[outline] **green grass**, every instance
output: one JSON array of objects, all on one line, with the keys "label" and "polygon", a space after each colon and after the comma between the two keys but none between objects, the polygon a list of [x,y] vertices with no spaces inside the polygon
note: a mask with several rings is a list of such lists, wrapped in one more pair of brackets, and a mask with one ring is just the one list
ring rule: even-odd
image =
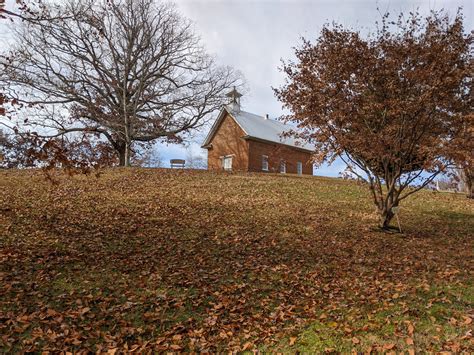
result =
[{"label": "green grass", "polygon": [[[471,338],[472,326],[466,313],[474,303],[474,288],[471,281],[461,287],[439,286],[420,288],[411,296],[399,302],[390,303],[375,307],[364,307],[365,316],[358,319],[351,319],[349,312],[336,320],[325,318],[314,322],[295,335],[296,340],[291,336],[280,341],[276,346],[261,349],[288,353],[297,351],[302,353],[317,352],[344,352],[358,351],[367,352],[369,348],[374,351],[396,350],[406,352],[411,349],[436,351],[449,350],[457,352],[461,350],[464,343],[466,351],[472,343]],[[410,323],[413,328],[413,333],[409,332],[408,327]],[[411,339],[412,343],[407,343],[407,339]]]},{"label": "green grass", "polygon": [[[58,177],[59,185],[51,185],[36,171],[0,171],[0,349],[4,352],[33,351],[106,351],[113,349],[144,351],[261,351],[295,353],[367,351],[435,351],[469,352],[472,347],[473,288],[474,204],[462,195],[421,191],[402,204],[400,216],[404,234],[386,234],[375,228],[377,220],[367,187],[352,182],[328,178],[251,174],[219,174],[204,172],[143,169],[114,169],[106,171],[99,179],[91,176]],[[413,335],[409,333],[408,324],[414,327]],[[407,338],[413,339],[414,345],[407,344]]]}]

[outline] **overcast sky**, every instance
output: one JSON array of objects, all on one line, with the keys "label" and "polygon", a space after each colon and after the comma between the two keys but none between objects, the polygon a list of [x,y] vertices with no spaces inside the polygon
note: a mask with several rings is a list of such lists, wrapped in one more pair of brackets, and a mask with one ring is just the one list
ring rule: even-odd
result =
[{"label": "overcast sky", "polygon": [[[395,16],[401,11],[406,13],[418,9],[423,15],[432,10],[444,9],[454,16],[459,6],[463,8],[466,30],[470,32],[474,27],[473,1],[450,0],[402,1],[386,0],[247,0],[176,0],[180,12],[194,22],[196,30],[208,50],[215,55],[222,64],[231,65],[243,73],[247,81],[250,93],[243,98],[243,109],[261,115],[268,113],[272,118],[282,114],[281,105],[274,96],[271,88],[281,85],[284,77],[278,70],[281,58],[287,59],[292,57],[293,52],[292,48],[300,43],[300,38],[315,39],[324,24],[333,21],[367,32],[375,29],[375,21],[380,20],[379,8],[381,12],[389,12]],[[337,161],[332,167],[322,167],[314,172],[318,175],[336,176],[344,166]],[[170,155],[185,155],[181,150],[174,147],[164,147],[164,156],[168,159]],[[198,151],[199,144],[193,144],[191,149]]]},{"label": "overcast sky", "polygon": [[[244,74],[250,91],[243,99],[243,109],[261,115],[268,113],[272,118],[282,114],[281,106],[274,96],[271,88],[279,86],[283,81],[283,76],[278,70],[281,58],[287,59],[292,57],[292,48],[300,43],[300,36],[315,40],[324,24],[333,21],[366,32],[375,29],[375,21],[380,20],[380,14],[377,7],[383,12],[387,11],[396,16],[402,11],[406,13],[418,9],[423,15],[432,10],[444,9],[454,16],[458,7],[462,7],[465,18],[466,32],[474,29],[473,1],[449,0],[427,0],[420,1],[398,0],[277,0],[175,0],[179,11],[186,17],[192,20],[196,30],[209,52],[215,55],[221,64],[233,66]],[[184,147],[160,145],[161,155],[167,162],[170,158],[184,158],[186,154]],[[336,176],[342,167],[340,163],[334,166],[318,169],[315,174]],[[191,149],[197,153],[206,154],[199,148],[206,131],[195,137]]]},{"label": "overcast sky", "polygon": [[377,7],[383,12],[388,11],[396,16],[400,11],[407,12],[419,9],[423,13],[443,8],[454,15],[458,7],[463,7],[467,28],[473,29],[473,1],[459,1],[455,0],[445,1],[416,1],[330,0],[177,0],[176,2],[180,11],[194,22],[197,32],[210,52],[216,55],[223,64],[228,64],[242,71],[249,84],[250,94],[245,101],[245,109],[257,113],[269,113],[271,117],[281,115],[281,106],[274,97],[271,87],[281,85],[284,76],[278,70],[281,58],[288,58],[292,56],[292,48],[300,42],[300,37],[315,39],[325,23],[334,21],[355,28],[365,30],[375,28],[375,21],[381,19]]}]

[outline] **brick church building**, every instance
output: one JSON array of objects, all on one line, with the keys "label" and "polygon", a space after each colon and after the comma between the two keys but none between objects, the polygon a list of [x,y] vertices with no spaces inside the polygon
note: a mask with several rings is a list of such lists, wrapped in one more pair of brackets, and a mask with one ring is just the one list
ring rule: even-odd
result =
[{"label": "brick church building", "polygon": [[208,134],[202,147],[208,150],[208,170],[217,170],[259,172],[274,172],[313,175],[313,166],[311,162],[311,156],[313,152],[310,147],[297,141],[291,137],[282,137],[283,133],[290,131],[293,127],[271,119],[240,110],[240,94],[235,89],[226,95],[230,98],[230,103],[222,108],[217,119]]}]

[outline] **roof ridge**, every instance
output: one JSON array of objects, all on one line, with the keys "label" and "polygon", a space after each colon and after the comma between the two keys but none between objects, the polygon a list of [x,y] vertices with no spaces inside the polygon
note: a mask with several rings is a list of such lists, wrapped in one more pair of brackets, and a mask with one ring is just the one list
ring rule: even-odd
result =
[{"label": "roof ridge", "polygon": [[268,141],[282,144],[306,150],[312,151],[313,149],[308,144],[301,140],[291,136],[284,136],[284,134],[298,128],[274,119],[267,118],[251,112],[242,110],[235,111],[225,107],[220,113],[218,118],[215,122],[208,135],[203,146],[208,145],[220,122],[224,117],[224,113],[227,112],[232,117],[242,130],[248,137],[252,137]]},{"label": "roof ridge", "polygon": [[232,115],[233,113],[237,114],[240,112],[243,112],[260,118],[266,121],[271,120],[269,121],[275,122],[286,126],[288,125],[284,123],[279,120],[272,118],[269,117],[267,118],[264,116],[247,111],[243,110],[241,110],[238,112],[231,112]]}]

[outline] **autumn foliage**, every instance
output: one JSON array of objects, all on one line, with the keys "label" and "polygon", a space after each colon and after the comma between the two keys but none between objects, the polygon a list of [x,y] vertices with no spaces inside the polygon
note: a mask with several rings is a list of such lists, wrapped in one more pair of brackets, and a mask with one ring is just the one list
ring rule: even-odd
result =
[{"label": "autumn foliage", "polygon": [[366,188],[353,182],[324,178],[252,174],[218,174],[185,170],[117,169],[108,170],[100,177],[78,175],[68,178],[57,174],[58,185],[53,186],[34,170],[0,170],[0,351],[10,353],[25,351],[38,352],[157,352],[184,351],[223,352],[261,349],[266,352],[307,353],[366,351],[468,351],[471,345],[473,275],[474,205],[462,196],[423,191],[408,200],[401,216],[405,233],[391,238],[369,226],[375,219]]},{"label": "autumn foliage", "polygon": [[380,214],[380,227],[387,228],[400,201],[427,185],[440,173],[453,163],[453,157],[462,150],[454,141],[465,130],[467,114],[472,110],[469,97],[471,93],[473,66],[472,48],[474,36],[465,33],[462,14],[458,13],[452,21],[447,14],[433,12],[425,20],[415,13],[407,17],[402,15],[393,23],[387,13],[375,34],[365,37],[360,33],[337,25],[324,27],[320,36],[314,43],[306,40],[296,50],[296,61],[285,62],[282,69],[288,78],[286,84],[275,91],[278,98],[292,113],[284,118],[297,123],[301,131],[298,136],[315,145],[318,163],[341,158],[349,165],[353,173],[364,179],[369,185],[374,202]]}]

